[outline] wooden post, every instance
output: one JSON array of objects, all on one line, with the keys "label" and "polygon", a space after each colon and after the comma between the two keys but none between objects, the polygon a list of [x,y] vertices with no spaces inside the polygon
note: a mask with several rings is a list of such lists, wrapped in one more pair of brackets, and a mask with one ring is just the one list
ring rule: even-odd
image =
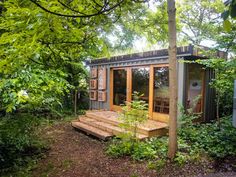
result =
[{"label": "wooden post", "polygon": [[169,73],[170,103],[170,109],[169,113],[170,117],[169,122],[169,140],[168,157],[172,160],[174,159],[177,149],[177,95],[178,91],[177,80],[177,64],[176,59],[177,61],[176,54],[176,17],[175,0],[167,0],[168,8],[168,32],[169,48],[168,52],[169,56]]},{"label": "wooden post", "polygon": [[131,102],[132,100],[132,93],[133,95],[132,90],[132,69],[131,68],[127,68],[127,87],[126,100],[127,102]]},{"label": "wooden post", "polygon": [[153,91],[154,87],[153,88],[154,84],[154,67],[152,64],[150,67],[150,71],[149,86],[149,119],[153,119],[153,103],[154,95]]}]

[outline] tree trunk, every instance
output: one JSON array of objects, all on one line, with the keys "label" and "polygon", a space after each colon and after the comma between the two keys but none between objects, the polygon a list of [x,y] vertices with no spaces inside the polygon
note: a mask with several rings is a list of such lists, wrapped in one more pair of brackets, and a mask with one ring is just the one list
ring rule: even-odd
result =
[{"label": "tree trunk", "polygon": [[221,125],[219,112],[220,100],[220,93],[219,92],[215,95],[217,96],[216,101],[216,115],[219,129],[221,129]]},{"label": "tree trunk", "polygon": [[172,160],[174,159],[177,149],[177,88],[178,90],[177,81],[177,76],[176,47],[176,17],[175,0],[167,0],[168,6],[168,32],[169,38],[168,36],[169,44],[169,48],[168,52],[169,56],[169,84],[170,98],[169,125],[169,140],[168,157]]},{"label": "tree trunk", "polygon": [[77,113],[77,98],[78,94],[77,96],[78,93],[76,89],[74,92],[74,113],[76,117]]}]

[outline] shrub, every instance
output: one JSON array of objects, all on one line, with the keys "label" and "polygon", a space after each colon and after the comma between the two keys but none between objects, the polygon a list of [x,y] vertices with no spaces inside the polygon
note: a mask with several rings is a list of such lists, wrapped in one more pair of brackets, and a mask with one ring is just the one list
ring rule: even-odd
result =
[{"label": "shrub", "polygon": [[209,123],[205,124],[195,123],[196,124],[191,123],[185,124],[180,128],[178,133],[179,137],[187,142],[191,148],[192,149],[196,149],[199,151],[203,151],[207,153],[209,155],[214,158],[223,158],[230,155],[236,155],[236,129],[232,126],[232,122],[230,117],[226,117],[221,119],[221,128],[220,130],[216,122]]},{"label": "shrub", "polygon": [[110,145],[109,146],[106,152],[110,155],[114,157],[119,157],[129,155],[131,155],[132,144],[131,141],[122,141],[118,139],[114,139]]},{"label": "shrub", "polygon": [[0,169],[9,168],[17,164],[18,165],[24,164],[24,162],[27,158],[27,156],[31,156],[37,154],[39,154],[44,146],[44,144],[39,139],[36,135],[35,130],[36,128],[39,124],[39,119],[36,118],[32,116],[26,115],[22,116],[22,115],[19,116],[11,117],[5,117],[0,119]]},{"label": "shrub", "polygon": [[132,141],[135,140],[136,142],[137,134],[137,129],[138,125],[147,121],[148,117],[148,111],[147,113],[148,104],[144,101],[139,98],[144,95],[137,93],[139,92],[135,92],[133,93],[133,97],[134,99],[130,102],[126,102],[126,106],[122,106],[122,111],[119,117],[119,119],[123,122],[119,124],[121,128],[124,128],[125,132],[126,132],[124,136],[121,136],[121,138],[126,139],[128,139]]}]

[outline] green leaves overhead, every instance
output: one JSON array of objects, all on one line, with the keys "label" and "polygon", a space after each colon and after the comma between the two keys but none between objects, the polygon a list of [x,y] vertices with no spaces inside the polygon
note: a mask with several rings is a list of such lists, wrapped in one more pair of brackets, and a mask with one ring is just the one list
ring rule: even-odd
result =
[{"label": "green leaves overhead", "polygon": [[181,29],[179,39],[191,43],[198,45],[202,43],[205,40],[214,40],[215,36],[219,34],[221,29],[219,28],[221,24],[220,21],[220,14],[224,8],[224,3],[220,0],[200,0],[202,1],[197,0],[193,1],[188,0],[184,0],[180,2],[182,3],[177,3],[177,16],[180,22],[180,25]]},{"label": "green leaves overhead", "polygon": [[[161,30],[165,31],[165,28],[156,30],[149,25],[154,23],[154,19],[160,23],[163,21],[158,19],[158,15],[147,20],[152,14],[145,3],[133,1],[113,0],[112,1],[76,0],[69,1],[65,0],[53,0],[49,1],[43,0],[8,0],[1,3],[5,10],[2,14],[0,20],[0,94],[4,95],[4,99],[0,100],[0,106],[2,110],[11,111],[27,104],[32,105],[44,105],[50,101],[55,103],[59,102],[66,90],[71,89],[82,89],[87,87],[86,82],[88,75],[88,71],[84,64],[85,59],[90,58],[98,58],[104,56],[108,56],[111,51],[132,47],[132,41],[142,35],[147,35],[151,39]],[[23,90],[28,94],[27,98],[22,96]],[[164,40],[165,36],[159,35],[158,38]]]},{"label": "green leaves overhead", "polygon": [[[232,26],[231,23],[233,23],[233,22],[236,18],[236,0],[232,0],[230,1],[226,1],[225,4],[227,8],[221,15],[221,17],[222,17],[224,21],[223,26],[226,31],[229,32],[232,30],[236,30],[231,28],[233,27]],[[231,16],[231,20],[230,18]]]}]

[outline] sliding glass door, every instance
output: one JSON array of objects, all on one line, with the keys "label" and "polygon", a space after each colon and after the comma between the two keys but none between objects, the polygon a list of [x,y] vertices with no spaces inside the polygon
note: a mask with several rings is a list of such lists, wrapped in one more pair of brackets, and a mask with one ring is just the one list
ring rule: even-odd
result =
[{"label": "sliding glass door", "polygon": [[140,93],[142,95],[141,99],[149,103],[149,67],[145,66],[141,66],[143,67],[135,67],[117,68],[111,69],[111,78],[110,83],[111,81],[110,90],[111,96],[110,100],[111,110],[116,111],[121,111],[121,106],[125,104],[126,101],[131,102],[133,98],[132,99],[132,95],[135,91]]},{"label": "sliding glass door", "polygon": [[125,104],[127,92],[127,71],[124,69],[120,69],[118,70],[114,70],[113,73],[113,105],[119,106],[123,104]]},{"label": "sliding glass door", "polygon": [[142,95],[140,99],[144,100],[147,104],[149,101],[149,70],[150,70],[149,67],[138,67],[136,68],[132,68],[132,93],[137,92],[138,92]]},{"label": "sliding glass door", "polygon": [[154,88],[153,93],[154,91],[153,104],[153,111],[159,113],[165,114],[169,114],[169,68],[167,67],[155,67],[154,70]]},{"label": "sliding glass door", "polygon": [[150,71],[149,90],[149,115],[152,119],[164,122],[168,122],[169,120],[169,68],[167,64],[162,64],[164,65],[154,65],[156,66],[151,65],[150,67]]},{"label": "sliding glass door", "polygon": [[168,122],[169,118],[169,69],[168,65],[152,65],[148,66],[130,67],[121,68],[117,68],[111,69],[110,92],[110,102],[111,110],[116,111],[121,111],[121,106],[125,104],[126,100],[129,102],[133,100],[132,95],[135,91],[142,94],[141,99],[148,103],[149,107],[149,117],[155,120],[163,121],[164,122]]}]

